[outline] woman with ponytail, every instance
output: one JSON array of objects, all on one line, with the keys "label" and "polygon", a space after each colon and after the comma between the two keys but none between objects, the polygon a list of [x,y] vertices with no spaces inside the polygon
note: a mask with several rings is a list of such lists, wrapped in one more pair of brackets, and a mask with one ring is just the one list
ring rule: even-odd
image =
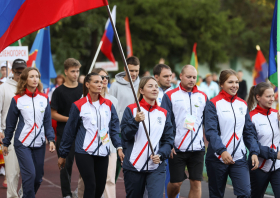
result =
[{"label": "woman with ponytail", "polygon": [[103,81],[101,76],[96,73],[90,73],[85,78],[84,83],[83,98],[73,103],[70,111],[69,118],[66,124],[59,149],[59,156],[58,165],[60,169],[64,168],[67,155],[70,151],[72,143],[75,139],[75,153],[76,163],[85,186],[84,194],[83,198],[100,198],[104,190],[106,182],[108,165],[108,157],[110,153],[110,139],[116,149],[117,148],[119,156],[123,160],[124,156],[122,152],[121,141],[119,137],[119,120],[114,106],[110,100],[106,99],[101,96],[102,86]]},{"label": "woman with ponytail", "polygon": [[250,118],[246,102],[240,98],[237,97],[237,92],[239,87],[239,83],[236,72],[230,69],[228,70],[223,70],[220,75],[219,82],[221,89],[220,93],[206,104],[205,113],[205,131],[206,137],[209,142],[206,158],[206,164],[209,188],[209,194],[211,198],[223,197],[228,176],[231,178],[235,195],[239,198],[247,198],[251,197],[250,178],[248,166],[246,158],[246,146],[251,154],[253,169],[258,169],[259,160],[258,162],[259,147],[257,141],[256,132]]},{"label": "woman with ponytail", "polygon": [[279,149],[280,147],[279,141],[280,141],[278,118],[277,110],[271,108],[272,104],[274,101],[274,93],[273,88],[270,84],[265,82],[262,82],[257,85],[251,87],[248,100],[248,107],[250,111],[250,116],[255,127],[256,128],[259,147],[260,149],[260,153],[258,157],[260,164],[259,168],[256,170],[250,171],[251,186],[253,198],[263,198],[269,182],[270,182],[274,193],[274,197],[280,197],[280,155]]},{"label": "woman with ponytail", "polygon": [[[148,197],[155,198],[163,197],[165,178],[165,164],[164,160],[168,158],[170,154],[174,139],[173,136],[173,129],[169,113],[164,109],[158,106],[156,101],[158,96],[159,91],[157,82],[154,77],[143,77],[139,83],[138,98],[141,108],[141,112],[138,111],[136,103],[129,105],[124,112],[121,124],[122,141],[126,146],[123,164],[124,179],[127,198],[142,198],[146,187],[148,193]],[[142,121],[144,121],[154,150],[155,155],[152,154],[143,126]]]}]

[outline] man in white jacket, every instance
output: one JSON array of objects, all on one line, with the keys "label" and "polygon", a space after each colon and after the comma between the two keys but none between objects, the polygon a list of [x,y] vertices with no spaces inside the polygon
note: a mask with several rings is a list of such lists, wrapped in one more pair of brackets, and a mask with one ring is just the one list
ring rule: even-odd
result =
[{"label": "man in white jacket", "polygon": [[[12,99],[15,95],[17,88],[17,84],[20,78],[20,76],[23,70],[27,67],[25,61],[21,59],[17,59],[13,62],[12,69],[13,77],[9,77],[0,87],[0,119],[1,123],[0,134],[0,143],[2,143],[2,139],[4,138],[4,131],[6,128],[6,119],[7,115]],[[7,185],[7,198],[18,198],[17,190],[18,186],[18,182],[20,174],[20,170],[16,154],[13,145],[14,141],[12,139],[11,144],[8,148],[9,155],[4,157],[6,173]]]}]

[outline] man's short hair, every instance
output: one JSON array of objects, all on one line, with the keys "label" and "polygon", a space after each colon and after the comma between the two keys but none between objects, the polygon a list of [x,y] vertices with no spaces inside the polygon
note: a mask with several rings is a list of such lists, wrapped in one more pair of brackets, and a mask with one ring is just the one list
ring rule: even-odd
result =
[{"label": "man's short hair", "polygon": [[168,65],[162,64],[158,64],[154,67],[153,72],[154,77],[156,75],[160,76],[160,74],[163,68],[164,70],[164,68],[167,69],[171,70],[171,69]]},{"label": "man's short hair", "polygon": [[140,62],[138,58],[136,56],[132,56],[126,59],[127,63],[128,64],[137,66],[138,64],[140,67]]},{"label": "man's short hair", "polygon": [[81,67],[81,65],[79,61],[73,58],[69,58],[65,60],[64,63],[64,69],[67,70],[71,67]]}]

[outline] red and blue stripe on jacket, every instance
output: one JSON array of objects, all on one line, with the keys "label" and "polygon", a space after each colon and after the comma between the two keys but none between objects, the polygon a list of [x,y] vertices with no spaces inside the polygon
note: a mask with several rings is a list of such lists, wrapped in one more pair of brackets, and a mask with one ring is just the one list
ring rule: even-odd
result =
[{"label": "red and blue stripe on jacket", "polygon": [[246,155],[246,150],[245,145],[249,149],[250,153],[258,155],[260,151],[258,146],[256,132],[250,118],[246,102],[236,96],[233,96],[222,90],[219,94],[208,102],[207,103],[205,111],[205,131],[206,137],[209,142],[208,150],[207,151],[206,160],[216,160],[217,158],[223,162],[221,155],[225,150],[230,153],[234,161],[241,159]]},{"label": "red and blue stripe on jacket", "polygon": [[[119,136],[119,120],[114,106],[110,100],[106,99],[99,95],[99,101],[100,105],[99,109],[96,109],[92,102],[90,95],[88,95],[73,103],[70,110],[69,117],[64,130],[60,146],[59,153],[60,157],[66,158],[71,148],[72,143],[75,139],[75,152],[83,154],[87,154],[97,156],[106,156],[110,154],[110,144],[109,142],[103,145],[98,131],[105,128],[109,137],[116,148],[121,147],[121,140]],[[95,120],[95,124],[91,124],[93,119]]]},{"label": "red and blue stripe on jacket", "polygon": [[[165,94],[164,94],[161,106],[165,109],[170,113],[173,127],[173,133],[175,138],[174,141],[174,147],[176,152],[202,151],[206,150],[205,149],[203,135],[203,126],[202,128],[203,121],[204,111],[207,100],[208,100],[206,94],[198,90],[196,86],[194,86],[192,92],[187,92],[180,83],[179,87],[169,91]],[[193,130],[189,130],[184,127],[184,122],[187,114],[195,116],[196,118],[195,124]]]},{"label": "red and blue stripe on jacket", "polygon": [[257,134],[258,142],[260,150],[260,153],[258,157],[259,159],[259,168],[263,170],[265,172],[269,172],[274,171],[280,168],[280,160],[277,160],[277,154],[279,150],[279,143],[280,139],[279,128],[279,122],[277,114],[277,110],[271,108],[269,109],[265,109],[257,105],[257,107],[253,110],[250,113],[251,118],[256,130]]},{"label": "red and blue stripe on jacket", "polygon": [[[138,110],[136,104],[131,104],[125,109],[122,120],[121,125],[121,130],[123,143],[126,147],[125,152],[125,156],[123,164],[123,168],[129,170],[141,172],[152,171],[158,168],[160,164],[154,164],[150,157],[152,154],[151,150],[149,146],[147,137],[144,130],[143,124],[135,121],[136,114]],[[169,113],[164,109],[156,105],[152,106],[143,99],[140,102],[141,111],[145,114],[145,122],[154,151],[155,154],[161,154],[161,160],[165,160],[169,157],[173,143],[174,138],[172,133],[173,129]]]},{"label": "red and blue stripe on jacket", "polygon": [[[54,140],[55,137],[51,122],[51,113],[50,106],[48,101],[48,97],[44,94],[38,91],[38,89],[33,93],[27,89],[23,95],[17,95],[13,97],[8,113],[6,120],[5,139],[4,137],[3,143],[5,146],[9,146],[15,130],[15,144],[21,142],[25,147],[41,147],[45,142],[45,137],[47,137],[49,141]],[[16,132],[15,129],[17,125]]]}]

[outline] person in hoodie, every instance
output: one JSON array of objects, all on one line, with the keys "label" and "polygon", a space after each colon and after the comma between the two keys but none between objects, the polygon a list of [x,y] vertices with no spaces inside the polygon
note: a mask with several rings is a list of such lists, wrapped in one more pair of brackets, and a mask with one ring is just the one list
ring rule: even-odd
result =
[{"label": "person in hoodie", "polygon": [[14,145],[20,168],[22,178],[23,194],[23,198],[35,198],[35,195],[41,184],[44,173],[44,159],[46,146],[45,143],[47,138],[50,144],[49,152],[54,152],[55,150],[54,132],[51,123],[51,111],[48,96],[42,93],[43,86],[40,82],[40,74],[38,69],[34,67],[24,68],[17,86],[17,91],[11,102],[6,121],[5,137],[3,140],[4,147],[3,152],[4,156],[8,156],[8,148],[15,132],[14,141]]},{"label": "person in hoodie", "polygon": [[[124,109],[130,104],[134,103],[135,101],[131,88],[128,75],[127,75],[126,71],[118,73],[115,77],[116,81],[111,85],[109,92],[109,94],[113,96],[118,100],[118,104],[117,113],[120,121],[122,120]],[[140,62],[138,58],[134,56],[130,57],[126,59],[129,71],[133,84],[135,90],[138,90],[139,82],[139,76]],[[117,162],[116,175],[115,181],[117,179],[121,169],[121,163],[119,159]],[[125,67],[124,70],[126,70]]]},{"label": "person in hoodie", "polygon": [[[259,158],[260,166],[257,170],[250,171],[250,177],[252,192],[251,196],[254,198],[263,198],[269,182],[272,187],[275,197],[280,197],[280,182],[279,180],[280,176],[280,153],[279,148],[280,146],[279,121],[276,109],[272,109],[271,107],[274,101],[274,92],[273,88],[270,83],[262,82],[254,86],[251,87],[248,99],[248,107],[250,111],[250,116],[255,127],[256,128],[260,151]],[[254,106],[256,109],[252,110]]]},{"label": "person in hoodie", "polygon": [[[140,82],[138,92],[138,98],[141,110],[139,113],[136,103],[129,105],[125,110],[121,123],[122,143],[126,141],[125,157],[123,163],[124,180],[125,184],[126,196],[128,198],[142,198],[146,187],[148,193],[148,197],[158,198],[163,196],[165,177],[165,165],[164,160],[168,158],[173,144],[173,130],[170,115],[166,110],[158,106],[156,100],[158,96],[158,85],[156,79],[153,77],[143,77]],[[144,128],[142,123],[144,120],[155,155],[152,154]]]},{"label": "person in hoodie", "polygon": [[[22,72],[27,66],[25,61],[21,59],[15,59],[12,65],[12,71],[13,77],[7,79],[5,83],[4,84],[0,86],[0,119],[1,123],[0,132],[0,143],[2,143],[2,139],[4,138],[4,132],[6,128],[6,119],[11,102],[13,97],[14,97],[17,90],[17,85],[20,78],[20,76]],[[5,164],[6,179],[7,181],[6,186],[7,184],[7,198],[17,198],[18,196],[17,190],[18,188],[18,182],[20,175],[20,170],[18,161],[13,143],[13,139],[10,145],[8,148],[9,155],[8,156],[4,156]],[[20,193],[18,193],[22,195],[22,189],[21,189]]]},{"label": "person in hoodie", "polygon": [[110,150],[110,139],[117,150],[122,161],[124,157],[122,152],[121,141],[119,135],[119,120],[113,103],[109,100],[102,97],[101,94],[103,83],[102,77],[96,73],[89,73],[85,78],[83,88],[83,93],[84,97],[73,103],[70,110],[69,117],[64,130],[59,150],[60,157],[58,161],[59,170],[65,167],[66,162],[66,158],[70,151],[72,143],[75,142],[75,155],[76,163],[84,183],[85,188],[83,198],[91,198],[93,197],[100,198],[104,190],[106,182]]},{"label": "person in hoodie", "polygon": [[228,176],[231,178],[234,191],[234,194],[239,198],[247,198],[251,197],[250,179],[249,172],[249,167],[246,160],[247,147],[250,152],[253,167],[251,170],[257,169],[259,164],[258,155],[260,152],[257,140],[257,134],[251,121],[247,105],[245,101],[237,97],[237,92],[239,87],[239,83],[236,71],[229,69],[221,71],[219,82],[221,89],[220,93],[209,101],[207,102],[205,110],[205,131],[206,137],[209,142],[206,157],[206,166],[208,178],[209,196],[211,198],[224,197],[224,193]]},{"label": "person in hoodie", "polygon": [[187,65],[182,68],[180,76],[181,82],[178,87],[166,93],[163,97],[161,106],[170,113],[173,127],[174,141],[174,147],[171,152],[169,162],[170,181],[167,187],[168,198],[175,198],[180,191],[180,188],[183,182],[187,177],[185,173],[185,167],[187,166],[189,174],[190,187],[189,196],[198,198],[201,197],[201,182],[203,178],[203,169],[205,149],[203,138],[203,118],[205,106],[208,99],[207,98],[206,94],[198,90],[196,86],[197,70],[191,65]]}]

